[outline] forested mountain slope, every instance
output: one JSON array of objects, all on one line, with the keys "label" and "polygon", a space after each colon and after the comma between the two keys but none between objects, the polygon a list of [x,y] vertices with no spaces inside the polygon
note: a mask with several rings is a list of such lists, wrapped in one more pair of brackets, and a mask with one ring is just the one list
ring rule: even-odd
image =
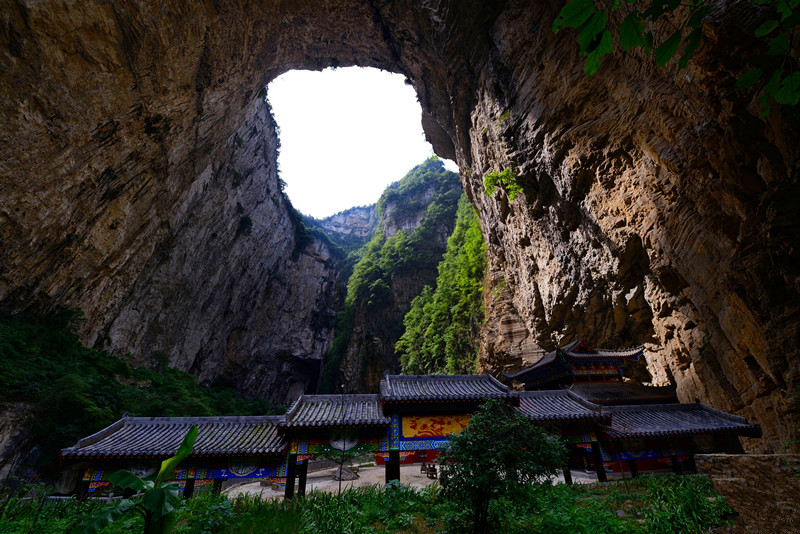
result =
[{"label": "forested mountain slope", "polygon": [[403,319],[412,301],[426,285],[435,282],[438,265],[454,226],[456,210],[461,191],[458,175],[445,170],[441,161],[434,157],[411,170],[403,179],[387,188],[376,205],[378,225],[369,243],[355,254],[358,260],[349,279],[343,307],[338,314],[335,339],[325,361],[320,391],[332,391],[338,384],[344,384],[347,391],[375,391],[384,371],[399,372],[399,364],[394,353],[394,345],[403,332]]}]

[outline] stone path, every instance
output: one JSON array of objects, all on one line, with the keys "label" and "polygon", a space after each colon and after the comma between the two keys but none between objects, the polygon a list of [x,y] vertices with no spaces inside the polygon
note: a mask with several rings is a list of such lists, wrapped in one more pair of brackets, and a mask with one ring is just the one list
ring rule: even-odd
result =
[{"label": "stone path", "polygon": [[[342,481],[341,486],[343,490],[350,488],[367,487],[376,485],[383,486],[385,482],[385,466],[371,466],[369,467],[361,467],[358,472],[360,478],[350,481]],[[338,491],[339,481],[333,478],[337,468],[331,468],[308,473],[306,487],[307,494],[313,490],[334,493]],[[271,487],[261,486],[260,482],[255,482],[234,487],[224,493],[231,497],[235,497],[242,494],[259,495],[264,499],[282,498],[284,494],[284,487],[276,490]],[[415,463],[410,465],[401,465],[400,478],[402,484],[417,488],[423,488],[433,483],[439,483],[434,479],[428,479],[426,475],[420,473],[420,465]],[[588,474],[582,471],[572,470],[573,482],[583,484],[597,482],[593,472]],[[554,481],[564,483],[563,476],[560,472]]]}]

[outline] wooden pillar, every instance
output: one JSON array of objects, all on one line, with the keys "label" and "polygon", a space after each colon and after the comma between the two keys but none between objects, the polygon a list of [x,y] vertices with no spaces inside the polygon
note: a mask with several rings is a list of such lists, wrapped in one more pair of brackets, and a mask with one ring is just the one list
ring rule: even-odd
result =
[{"label": "wooden pillar", "polygon": [[681,466],[679,461],[677,455],[673,454],[670,457],[671,465],[673,473],[678,474],[682,474]]},{"label": "wooden pillar", "polygon": [[305,497],[306,483],[307,478],[308,462],[308,457],[302,461],[302,462],[299,468],[299,477],[297,495],[299,499]]},{"label": "wooden pillar", "polygon": [[183,495],[185,499],[189,499],[193,496],[195,485],[195,479],[193,478],[191,479],[187,479],[184,489]]},{"label": "wooden pillar", "polygon": [[598,482],[606,482],[607,478],[603,463],[601,450],[600,449],[600,445],[598,441],[592,441],[591,443],[593,459],[595,466],[596,474]]},{"label": "wooden pillar", "polygon": [[224,481],[223,479],[215,479],[214,478],[212,491],[214,495],[220,495],[221,493]]},{"label": "wooden pillar", "polygon": [[638,469],[635,460],[631,459],[632,460],[627,460],[627,462],[631,475],[632,478],[636,478],[638,475]]},{"label": "wooden pillar", "polygon": [[386,484],[393,480],[400,480],[400,468],[399,449],[395,448],[389,448],[389,456],[385,464],[385,474]]},{"label": "wooden pillar", "polygon": [[80,484],[77,499],[78,497],[78,501],[85,501],[88,497],[90,481],[86,480],[80,482]]},{"label": "wooden pillar", "polygon": [[287,458],[286,481],[284,498],[287,500],[291,500],[294,496],[295,480],[296,474],[297,454],[290,453]]},{"label": "wooden pillar", "polygon": [[694,455],[690,454],[687,459],[686,464],[687,469],[689,473],[697,474],[697,467],[694,459]]}]

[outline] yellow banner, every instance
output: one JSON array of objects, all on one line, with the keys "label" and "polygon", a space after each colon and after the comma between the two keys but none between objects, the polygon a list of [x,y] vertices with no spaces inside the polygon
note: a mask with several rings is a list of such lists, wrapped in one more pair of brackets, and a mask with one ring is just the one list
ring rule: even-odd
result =
[{"label": "yellow banner", "polygon": [[452,434],[457,434],[466,427],[470,419],[470,415],[453,415],[449,416],[402,416],[402,434],[404,438],[419,437],[442,437]]}]

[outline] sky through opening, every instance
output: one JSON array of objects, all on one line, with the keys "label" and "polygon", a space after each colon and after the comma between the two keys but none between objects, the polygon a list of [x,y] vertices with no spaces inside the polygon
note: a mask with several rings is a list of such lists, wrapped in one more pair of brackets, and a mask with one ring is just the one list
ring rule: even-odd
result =
[{"label": "sky through opening", "polygon": [[[425,139],[421,125],[421,109],[412,86],[404,83],[404,76],[370,68],[351,67],[321,71],[290,71],[273,80],[268,87],[268,97],[280,130],[281,149],[279,156],[280,177],[286,182],[286,191],[293,205],[304,214],[323,218],[352,207],[375,203],[387,185],[402,178],[409,170],[433,154],[433,149]],[[447,169],[458,171],[455,163],[444,159]]]}]

